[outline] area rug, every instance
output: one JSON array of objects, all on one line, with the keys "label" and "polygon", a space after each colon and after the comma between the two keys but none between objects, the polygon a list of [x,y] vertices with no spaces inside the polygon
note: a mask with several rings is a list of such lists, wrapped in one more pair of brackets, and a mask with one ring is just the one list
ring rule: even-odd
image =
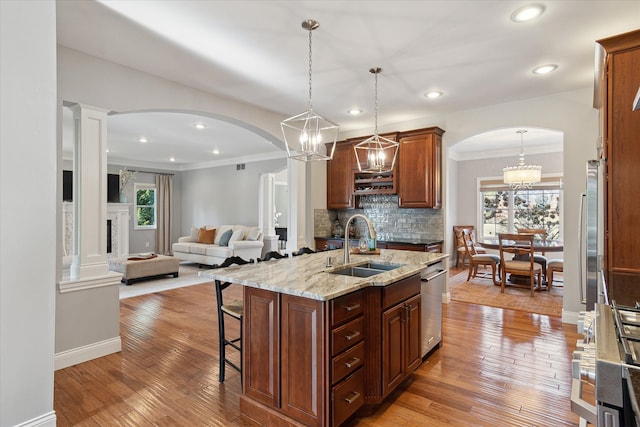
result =
[{"label": "area rug", "polygon": [[536,291],[533,297],[531,297],[529,288],[516,286],[506,286],[504,294],[500,292],[500,287],[493,284],[491,279],[479,278],[473,278],[467,282],[468,271],[464,271],[449,278],[451,300],[501,308],[511,309],[558,317],[562,316],[563,288],[559,287],[552,287],[551,292],[544,291]]},{"label": "area rug", "polygon": [[213,281],[208,278],[198,276],[198,272],[202,271],[206,271],[206,268],[200,268],[198,264],[185,262],[181,262],[179,266],[178,277],[174,278],[167,276],[163,278],[145,281],[135,282],[128,286],[121,282],[119,295],[120,299],[123,299],[146,294],[164,291],[172,289],[204,283]]}]

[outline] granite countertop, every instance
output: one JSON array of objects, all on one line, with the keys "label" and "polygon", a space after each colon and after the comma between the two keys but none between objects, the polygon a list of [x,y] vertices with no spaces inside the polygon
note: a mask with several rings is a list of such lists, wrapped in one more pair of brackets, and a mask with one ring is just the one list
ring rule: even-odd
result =
[{"label": "granite countertop", "polygon": [[[381,249],[379,255],[362,255],[352,254],[348,266],[356,266],[368,261],[398,264],[405,265],[367,278],[361,278],[329,273],[345,267],[343,263],[343,250],[339,249],[268,261],[199,272],[199,276],[272,291],[324,301],[332,299],[369,286],[385,286],[420,272],[427,266],[449,257],[449,254],[411,251]],[[326,267],[328,256],[334,257],[333,267]]]},{"label": "granite countertop", "polygon": [[[425,240],[398,239],[390,240],[382,240],[378,239],[377,242],[384,243],[400,243],[405,244],[424,245],[428,245],[441,243],[445,242],[442,240],[437,240],[433,239]],[[333,240],[339,239],[344,241],[344,237],[326,236],[315,236],[314,238],[320,239]],[[350,237],[349,240],[359,240],[359,237]]]}]

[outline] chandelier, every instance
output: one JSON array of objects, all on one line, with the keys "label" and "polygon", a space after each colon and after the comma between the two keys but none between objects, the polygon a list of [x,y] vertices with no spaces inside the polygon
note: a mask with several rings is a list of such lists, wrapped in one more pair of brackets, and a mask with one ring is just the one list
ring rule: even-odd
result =
[{"label": "chandelier", "polygon": [[383,70],[377,66],[369,70],[375,77],[375,89],[374,93],[375,103],[375,124],[373,136],[361,142],[354,146],[359,171],[369,173],[381,173],[393,171],[398,150],[399,144],[395,141],[382,137],[378,135],[378,96],[377,92],[378,80],[378,74]]},{"label": "chandelier", "polygon": [[519,158],[519,164],[516,166],[512,166],[503,168],[503,177],[504,183],[509,185],[513,189],[528,189],[532,188],[532,184],[537,183],[541,181],[541,166],[535,165],[525,165],[524,159],[523,140],[523,136],[528,130],[519,130],[516,132],[520,134],[520,140],[521,144]]},{"label": "chandelier", "polygon": [[[308,63],[309,69],[308,73],[309,93],[308,110],[282,121],[281,126],[289,158],[306,162],[318,160],[330,160],[333,156],[338,135],[339,126],[313,111],[312,100],[312,31],[319,27],[319,23],[311,18],[302,22],[302,27],[309,32],[309,58]],[[327,144],[326,151],[321,145]]]}]

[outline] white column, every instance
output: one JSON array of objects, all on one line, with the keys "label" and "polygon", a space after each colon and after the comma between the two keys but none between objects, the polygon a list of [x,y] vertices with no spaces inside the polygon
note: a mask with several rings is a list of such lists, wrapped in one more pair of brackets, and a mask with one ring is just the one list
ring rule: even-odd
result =
[{"label": "white column", "polygon": [[108,271],[106,246],[107,214],[107,111],[84,105],[74,104],[75,137],[74,158],[74,208],[72,261],[68,278],[64,278],[58,284],[58,293],[56,297],[56,321],[54,369],[60,369],[122,350],[119,333],[119,290],[121,274]]},{"label": "white column", "polygon": [[72,279],[84,279],[90,277],[102,276],[108,273],[106,250],[107,188],[107,111],[93,107],[77,104],[72,107],[76,128],[76,137],[74,153],[74,234],[73,257],[70,273]]},{"label": "white column", "polygon": [[259,227],[262,228],[264,236],[270,236],[275,235],[274,220],[274,215],[275,197],[274,193],[275,181],[275,175],[272,173],[265,173],[260,175],[259,206]]}]

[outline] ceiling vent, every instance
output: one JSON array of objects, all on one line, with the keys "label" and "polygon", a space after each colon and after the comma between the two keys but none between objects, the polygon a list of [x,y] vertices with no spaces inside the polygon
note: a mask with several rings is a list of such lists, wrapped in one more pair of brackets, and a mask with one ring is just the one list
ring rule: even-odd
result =
[{"label": "ceiling vent", "polygon": [[237,164],[236,166],[236,170],[244,170],[245,168],[245,164]]}]

